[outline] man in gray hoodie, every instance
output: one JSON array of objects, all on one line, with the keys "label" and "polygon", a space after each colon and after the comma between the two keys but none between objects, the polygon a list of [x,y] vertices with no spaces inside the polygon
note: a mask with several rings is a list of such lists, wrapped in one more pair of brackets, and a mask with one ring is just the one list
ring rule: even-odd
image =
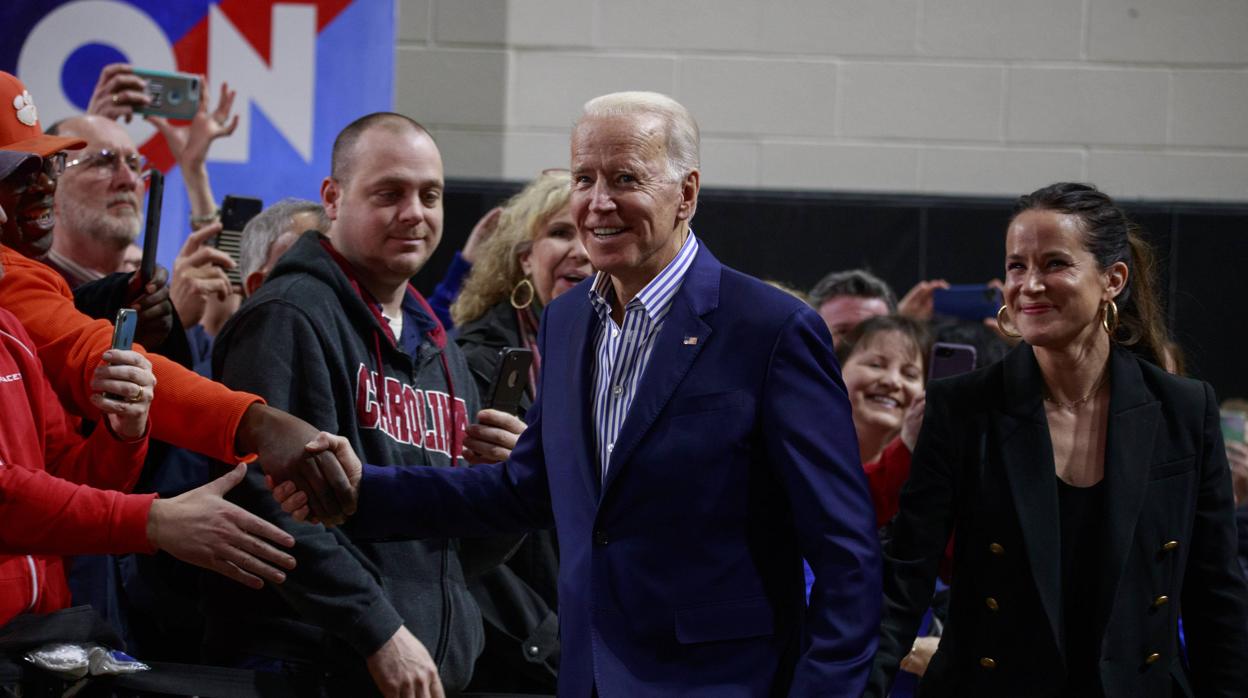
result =
[{"label": "man in gray hoodie", "polygon": [[[289,249],[264,283],[223,329],[214,349],[213,372],[229,386],[248,389],[324,430],[346,436],[355,451],[370,462],[441,467],[460,466],[468,418],[480,409],[475,385],[461,354],[409,279],[424,265],[441,239],[443,170],[438,148],[424,127],[397,113],[366,115],[344,129],[334,144],[332,174],[322,184],[322,202],[332,223],[327,237],[309,230]],[[375,688],[385,695],[441,695],[439,680],[452,692],[465,688],[483,641],[479,610],[466,587],[457,541],[444,539],[366,543],[353,540],[350,525],[335,529],[295,522],[277,508],[257,472],[252,474],[237,502],[295,535],[298,566],[279,593],[252,593],[214,584],[210,590],[206,645],[209,660],[283,672],[294,679],[300,694],[367,695]]]}]

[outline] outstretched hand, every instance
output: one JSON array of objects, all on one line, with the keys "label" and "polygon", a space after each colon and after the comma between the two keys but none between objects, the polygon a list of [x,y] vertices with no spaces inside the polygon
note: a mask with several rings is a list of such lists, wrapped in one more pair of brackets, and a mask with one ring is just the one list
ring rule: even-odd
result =
[{"label": "outstretched hand", "polygon": [[262,588],[264,581],[279,584],[285,581],[285,571],[295,568],[295,559],[269,543],[288,547],[295,545],[293,537],[270,523],[225,500],[224,495],[243,480],[248,466],[239,463],[232,471],[209,483],[171,499],[154,499],[148,516],[147,529],[148,538],[154,546],[186,562],[212,570],[252,588]]}]

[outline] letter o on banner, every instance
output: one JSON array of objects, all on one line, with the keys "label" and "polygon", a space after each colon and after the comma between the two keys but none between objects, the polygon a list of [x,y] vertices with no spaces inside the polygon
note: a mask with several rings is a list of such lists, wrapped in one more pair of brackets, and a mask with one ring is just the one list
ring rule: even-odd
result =
[{"label": "letter o on banner", "polygon": [[[23,45],[17,64],[18,74],[30,90],[40,111],[41,124],[46,127],[56,120],[81,113],[66,95],[61,83],[61,72],[66,61],[81,46],[94,43],[112,46],[125,55],[129,63],[140,68],[164,71],[176,71],[176,59],[172,46],[160,26],[147,15],[132,5],[108,0],[82,0],[63,5],[45,16],[33,29]],[[155,128],[142,119],[133,119],[129,125],[121,122],[137,145],[141,145],[155,133]],[[116,37],[125,37],[125,46],[116,45]]]}]

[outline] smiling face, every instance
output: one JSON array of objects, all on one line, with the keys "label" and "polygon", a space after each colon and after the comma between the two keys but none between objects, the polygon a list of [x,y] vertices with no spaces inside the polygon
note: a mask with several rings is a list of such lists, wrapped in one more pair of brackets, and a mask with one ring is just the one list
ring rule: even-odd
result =
[{"label": "smiling face", "polygon": [[543,306],[573,287],[592,273],[587,254],[572,219],[570,206],[566,206],[541,222],[536,236],[528,250],[520,255],[520,263],[525,275],[531,279],[540,302]]},{"label": "smiling face", "polygon": [[870,431],[892,435],[900,431],[905,412],[923,390],[922,358],[912,340],[900,331],[884,330],[873,334],[857,345],[842,367],[842,374],[850,400],[856,430],[860,434]]},{"label": "smiling face", "polygon": [[1027,343],[1036,347],[1059,348],[1090,340],[1108,339],[1099,323],[1104,303],[1118,295],[1127,281],[1127,267],[1121,261],[1101,271],[1094,256],[1084,245],[1084,236],[1078,216],[1047,210],[1027,210],[1017,215],[1009,225],[1006,241],[1006,271],[1004,295],[1011,321]]},{"label": "smiling face", "polygon": [[700,174],[696,169],[675,182],[668,170],[663,119],[654,115],[587,116],[577,124],[572,136],[572,179],[571,210],[577,229],[593,267],[607,273],[635,291],[657,275],[676,255],[684,241],[687,222],[695,209]]},{"label": "smiling face", "polygon": [[6,211],[6,219],[0,226],[0,241],[27,257],[36,258],[43,256],[50,249],[53,238],[53,199],[57,184],[39,169],[32,172],[14,172],[0,184],[0,206]]},{"label": "smiling face", "polygon": [[[88,142],[86,148],[68,153],[69,162],[82,158],[82,163],[67,168],[60,178],[56,195],[56,234],[102,246],[111,251],[121,251],[136,239],[141,229],[141,203],[145,189],[145,182],[140,175],[141,171],[127,164],[138,166],[138,153],[132,140],[119,123],[96,115],[68,120],[61,130],[64,135],[80,137]],[[114,157],[100,157],[102,151],[113,153]]]},{"label": "smiling face", "polygon": [[437,146],[429,136],[405,124],[381,123],[363,132],[353,146],[350,158],[354,164],[343,182],[328,177],[322,185],[322,200],[328,217],[333,221],[329,235],[333,245],[364,278],[365,285],[388,289],[401,288],[421,269],[440,242],[443,224],[443,166]]}]

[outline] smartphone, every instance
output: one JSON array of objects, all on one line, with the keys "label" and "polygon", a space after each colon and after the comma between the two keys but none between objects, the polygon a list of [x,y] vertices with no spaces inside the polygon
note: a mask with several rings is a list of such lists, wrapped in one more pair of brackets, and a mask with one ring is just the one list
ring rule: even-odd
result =
[{"label": "smartphone", "polygon": [[500,359],[498,367],[483,400],[483,406],[512,414],[518,414],[520,401],[528,386],[529,380],[529,370],[532,360],[532,353],[529,349],[509,347],[500,351]]},{"label": "smartphone", "polygon": [[239,266],[240,261],[241,239],[242,232],[248,222],[261,212],[263,204],[259,198],[231,195],[226,195],[222,201],[221,212],[222,231],[215,239],[213,245],[227,254],[236,264],[235,268],[227,271],[227,277],[232,285],[241,287],[242,283]]},{"label": "smartphone", "polygon": [[123,308],[118,311],[115,322],[112,343],[112,349],[127,350],[131,349],[138,319],[136,310],[129,308]]},{"label": "smartphone", "polygon": [[148,203],[143,240],[143,252],[139,270],[140,281],[144,286],[153,278],[155,271],[162,208],[163,204],[163,174],[158,170],[153,169],[150,174],[150,179],[147,186],[148,192]]},{"label": "smartphone", "polygon": [[933,310],[934,314],[976,321],[996,316],[1002,302],[1000,290],[985,284],[966,284],[962,285],[952,285],[947,289],[935,289],[933,297]]},{"label": "smartphone", "polygon": [[[112,349],[125,350],[131,349],[138,319],[137,311],[129,308],[123,308],[118,311],[115,322],[112,343]],[[105,397],[118,401],[125,401],[124,397],[110,393],[105,393]]]},{"label": "smartphone", "polygon": [[138,111],[141,113],[184,120],[189,120],[193,118],[199,107],[202,86],[200,76],[189,73],[134,69],[134,74],[146,81],[146,92],[151,100],[148,106]]},{"label": "smartphone", "polygon": [[976,359],[977,353],[974,346],[963,344],[936,342],[930,354],[928,380],[948,377],[971,371],[976,367]]},{"label": "smartphone", "polygon": [[1248,415],[1241,411],[1235,410],[1228,410],[1221,412],[1220,418],[1224,441],[1229,442],[1233,441],[1244,443],[1247,441],[1245,432],[1248,425]]}]

